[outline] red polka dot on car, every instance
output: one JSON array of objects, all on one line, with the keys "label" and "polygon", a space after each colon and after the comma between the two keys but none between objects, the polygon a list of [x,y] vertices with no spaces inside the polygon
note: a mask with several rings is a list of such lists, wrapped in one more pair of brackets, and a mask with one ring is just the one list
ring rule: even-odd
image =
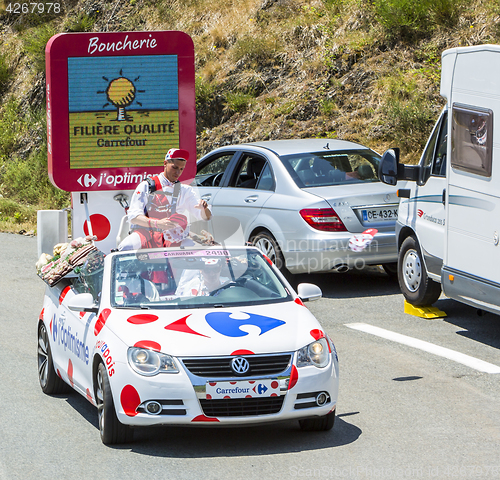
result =
[{"label": "red polka dot on car", "polygon": [[151,323],[155,322],[159,317],[155,315],[149,314],[137,314],[139,315],[134,315],[128,318],[127,321],[132,324],[139,325]]},{"label": "red polka dot on car", "polygon": [[275,389],[279,387],[279,383],[277,381],[273,381],[271,384],[271,388]]},{"label": "red polka dot on car", "polygon": [[73,365],[71,361],[71,359],[68,360],[68,365],[67,372],[68,378],[72,387],[74,386],[73,375]]},{"label": "red polka dot on car", "polygon": [[136,409],[141,403],[139,394],[135,388],[131,385],[126,385],[122,390],[120,396],[120,401],[123,409],[126,415],[132,417],[137,415]]},{"label": "red polka dot on car", "polygon": [[141,340],[143,341],[139,341],[134,344],[134,347],[147,349],[156,351],[160,352],[161,350],[161,345],[158,343],[153,341],[145,340]]},{"label": "red polka dot on car", "polygon": [[254,355],[254,352],[250,351],[251,350],[239,349],[241,350],[237,350],[231,353],[230,355]]},{"label": "red polka dot on car", "polygon": [[[109,234],[111,230],[111,225],[109,220],[104,215],[100,214],[93,214],[89,216],[92,228],[92,233],[97,237],[97,241],[101,241],[105,239]],[[85,219],[83,226],[83,230],[85,235],[89,235],[89,231],[87,222]]]},{"label": "red polka dot on car", "polygon": [[318,329],[314,329],[310,331],[311,336],[316,340],[318,340],[321,338],[325,337],[325,336],[324,332]]}]

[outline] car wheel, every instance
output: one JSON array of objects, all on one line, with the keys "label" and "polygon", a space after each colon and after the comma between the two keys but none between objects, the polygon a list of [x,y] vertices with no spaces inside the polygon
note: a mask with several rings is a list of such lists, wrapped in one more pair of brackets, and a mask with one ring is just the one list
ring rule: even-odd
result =
[{"label": "car wheel", "polygon": [[118,420],[115,409],[108,377],[106,369],[104,365],[100,363],[98,368],[96,382],[96,400],[98,411],[98,421],[100,434],[102,442],[107,445],[125,443],[132,441],[133,437],[133,431],[131,427],[123,424]]},{"label": "car wheel", "polygon": [[285,268],[285,261],[281,251],[276,241],[269,233],[265,232],[261,232],[256,235],[250,239],[251,244],[256,247],[272,261],[283,274],[288,277],[290,275],[289,271]]},{"label": "car wheel", "polygon": [[398,269],[397,271],[397,266],[398,266],[397,262],[393,262],[395,263],[391,263],[383,264],[382,267],[387,275],[392,279],[397,279]]},{"label": "car wheel", "polygon": [[46,328],[43,322],[40,322],[38,330],[38,350],[37,354],[38,362],[38,375],[41,388],[46,395],[67,393],[71,391],[70,386],[63,381],[57,374],[54,368],[49,341],[49,339]]},{"label": "car wheel", "polygon": [[324,416],[315,418],[311,418],[299,420],[299,424],[302,431],[327,431],[332,429],[334,425],[335,419],[335,411],[333,411]]},{"label": "car wheel", "polygon": [[398,279],[401,290],[406,300],[413,305],[418,306],[430,305],[437,301],[441,293],[441,285],[429,278],[426,271],[418,242],[415,236],[409,236],[403,242],[399,251],[398,272]]}]

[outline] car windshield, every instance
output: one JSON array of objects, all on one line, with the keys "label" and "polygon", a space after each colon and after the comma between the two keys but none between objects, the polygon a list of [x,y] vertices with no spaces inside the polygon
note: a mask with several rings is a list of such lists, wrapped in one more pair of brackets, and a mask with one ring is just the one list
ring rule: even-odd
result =
[{"label": "car windshield", "polygon": [[332,151],[323,151],[311,153],[305,153],[282,156],[281,160],[296,183],[301,188],[371,182],[378,182],[378,168],[380,156],[368,149],[358,149],[360,150]]},{"label": "car windshield", "polygon": [[289,291],[274,272],[267,260],[257,249],[234,249],[178,250],[177,249],[130,252],[114,256],[112,267],[111,306],[118,308],[133,308],[156,309],[223,307],[228,306],[283,302],[292,299]]}]

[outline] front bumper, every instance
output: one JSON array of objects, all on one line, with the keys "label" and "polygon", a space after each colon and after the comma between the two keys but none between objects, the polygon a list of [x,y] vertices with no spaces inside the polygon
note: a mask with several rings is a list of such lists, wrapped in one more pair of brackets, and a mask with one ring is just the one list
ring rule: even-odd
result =
[{"label": "front bumper", "polygon": [[[303,367],[296,369],[291,363],[285,371],[278,375],[261,375],[257,377],[245,377],[244,380],[276,379],[280,385],[280,394],[272,397],[260,397],[210,400],[206,398],[205,387],[206,383],[215,379],[193,375],[182,365],[178,374],[160,374],[154,377],[143,377],[134,373],[130,368],[127,376],[113,376],[111,384],[117,417],[121,423],[134,426],[171,425],[198,425],[202,426],[245,425],[268,423],[326,415],[335,409],[338,395],[338,362],[335,355],[331,353],[331,360],[328,366],[322,369],[312,366]],[[161,405],[160,413],[148,413],[148,406],[150,402]],[[327,401],[318,407],[316,399],[320,393],[326,393]],[[243,378],[219,378],[214,380],[237,382]],[[290,377],[295,384],[290,388]]]}]

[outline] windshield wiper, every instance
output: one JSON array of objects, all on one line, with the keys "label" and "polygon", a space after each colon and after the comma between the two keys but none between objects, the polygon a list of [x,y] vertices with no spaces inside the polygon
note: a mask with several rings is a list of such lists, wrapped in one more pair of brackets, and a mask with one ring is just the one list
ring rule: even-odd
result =
[{"label": "windshield wiper", "polygon": [[134,305],[126,305],[128,306],[122,305],[124,306],[116,306],[113,308],[120,309],[143,309],[147,310],[151,308],[150,307],[145,305],[138,305],[140,306]]}]

